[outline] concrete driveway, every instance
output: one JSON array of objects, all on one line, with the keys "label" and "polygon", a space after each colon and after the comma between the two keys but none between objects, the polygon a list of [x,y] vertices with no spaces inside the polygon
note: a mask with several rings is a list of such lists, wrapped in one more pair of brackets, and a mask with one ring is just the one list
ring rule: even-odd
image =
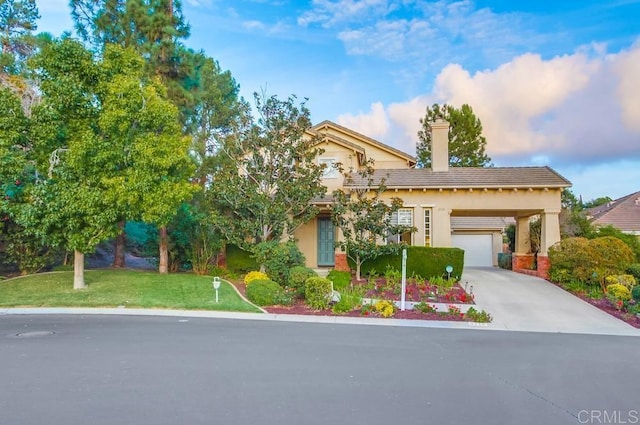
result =
[{"label": "concrete driveway", "polygon": [[512,330],[549,332],[624,335],[640,335],[640,331],[574,296],[543,279],[496,268],[469,267],[464,270],[461,281],[473,286],[475,300],[479,307],[491,313],[494,319],[491,327]]}]

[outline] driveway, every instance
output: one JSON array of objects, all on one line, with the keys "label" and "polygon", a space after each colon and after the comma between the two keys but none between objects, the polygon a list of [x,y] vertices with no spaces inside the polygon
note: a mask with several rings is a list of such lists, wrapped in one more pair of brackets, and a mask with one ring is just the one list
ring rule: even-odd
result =
[{"label": "driveway", "polygon": [[503,328],[510,330],[549,332],[626,335],[640,335],[640,331],[574,296],[543,279],[496,268],[470,267],[464,270],[461,281],[473,286],[475,300],[479,307],[491,313],[493,317],[492,327]]}]

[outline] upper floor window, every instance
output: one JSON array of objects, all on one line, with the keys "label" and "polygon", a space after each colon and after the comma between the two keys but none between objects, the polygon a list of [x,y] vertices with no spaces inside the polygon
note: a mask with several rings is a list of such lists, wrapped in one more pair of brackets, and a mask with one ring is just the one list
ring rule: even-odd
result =
[{"label": "upper floor window", "polygon": [[[391,224],[396,225],[400,225],[409,227],[413,227],[413,208],[402,208],[395,212],[391,214]],[[396,234],[389,234],[387,237],[387,243],[400,243],[402,242],[410,245],[412,241],[412,231],[407,231],[402,233]]]},{"label": "upper floor window", "polygon": [[339,171],[336,166],[337,162],[335,158],[318,158],[318,164],[325,164],[326,166],[323,173],[322,178],[339,178]]}]

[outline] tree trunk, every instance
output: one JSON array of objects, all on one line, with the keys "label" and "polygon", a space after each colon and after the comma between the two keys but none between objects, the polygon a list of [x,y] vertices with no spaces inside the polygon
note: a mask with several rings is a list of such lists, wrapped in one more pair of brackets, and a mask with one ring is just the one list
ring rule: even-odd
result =
[{"label": "tree trunk", "polygon": [[361,280],[361,264],[360,257],[361,256],[357,255],[355,260],[356,266],[356,280],[359,281]]},{"label": "tree trunk", "polygon": [[122,232],[116,237],[115,244],[115,248],[114,259],[112,267],[119,268],[123,268],[126,266],[125,259],[125,253],[126,235],[124,230],[125,222],[121,221],[117,224]]},{"label": "tree trunk", "polygon": [[159,273],[168,274],[168,241],[167,226],[161,226],[159,230],[159,239],[160,237],[159,246]]},{"label": "tree trunk", "polygon": [[86,287],[84,279],[84,253],[76,250],[74,252],[74,289],[85,289]]}]

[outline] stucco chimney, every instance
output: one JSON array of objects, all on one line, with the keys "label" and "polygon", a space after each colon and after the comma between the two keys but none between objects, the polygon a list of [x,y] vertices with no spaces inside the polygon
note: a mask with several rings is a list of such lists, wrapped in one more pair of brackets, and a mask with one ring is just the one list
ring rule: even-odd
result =
[{"label": "stucco chimney", "polygon": [[431,169],[435,172],[448,171],[449,167],[448,136],[450,127],[449,123],[441,118],[437,118],[435,122],[431,123],[432,137],[432,147]]}]

